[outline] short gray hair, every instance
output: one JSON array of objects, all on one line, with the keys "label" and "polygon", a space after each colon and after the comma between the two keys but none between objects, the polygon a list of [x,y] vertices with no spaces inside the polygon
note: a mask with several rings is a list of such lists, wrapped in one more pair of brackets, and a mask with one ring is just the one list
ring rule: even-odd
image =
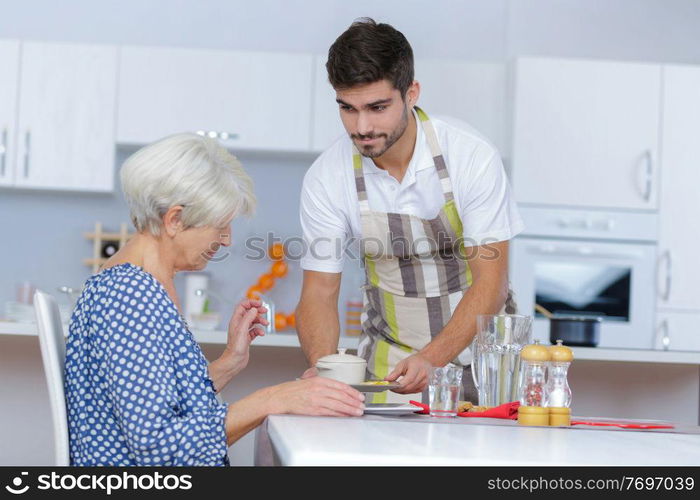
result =
[{"label": "short gray hair", "polygon": [[256,203],[252,180],[244,170],[239,160],[213,139],[190,133],[183,133],[167,137],[140,149],[125,161],[120,172],[122,187],[134,226],[139,232],[147,231],[154,235],[159,236],[163,216],[172,206],[183,205],[182,220],[185,229],[193,227],[222,227],[230,218],[242,215],[250,215],[254,212]]}]

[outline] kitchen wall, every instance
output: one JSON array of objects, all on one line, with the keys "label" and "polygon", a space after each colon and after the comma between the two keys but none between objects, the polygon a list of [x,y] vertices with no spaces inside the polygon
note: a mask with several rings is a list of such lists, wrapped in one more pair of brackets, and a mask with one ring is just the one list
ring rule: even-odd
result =
[{"label": "kitchen wall", "polygon": [[[517,55],[545,55],[700,63],[700,43],[696,43],[700,25],[700,4],[692,0],[589,0],[585,2],[568,0],[415,1],[385,0],[381,2],[361,0],[350,3],[339,0],[265,0],[254,2],[223,0],[200,0],[102,1],[75,0],[57,3],[49,0],[0,1],[0,38],[5,38],[261,50],[280,50],[324,53],[335,38],[353,19],[366,14],[393,24],[405,33],[413,45],[416,56],[504,62]],[[0,304],[14,299],[16,283],[25,280],[51,291],[60,285],[79,286],[90,273],[80,260],[91,255],[90,243],[81,236],[99,220],[112,230],[128,218],[119,190],[111,195],[100,195],[0,190],[0,232],[5,240],[0,250]],[[265,269],[265,262],[242,266],[242,238],[253,235],[295,236],[301,232],[297,216],[299,188],[304,171],[313,160],[313,155],[239,155],[255,180],[260,203],[258,215],[250,221],[239,221],[233,226],[239,245],[233,247],[230,259],[209,266],[215,289],[228,297],[236,297]],[[296,301],[300,272],[297,266],[292,266],[292,273],[274,292],[281,308],[290,311]],[[130,151],[119,148],[116,162],[119,166]]]},{"label": "kitchen wall", "polygon": [[335,0],[150,0],[146,2],[134,0],[67,0],[63,2],[48,0],[1,0],[0,37],[87,42],[148,44],[195,47],[326,52],[329,45],[354,18],[368,15],[393,24],[408,36],[417,56],[497,61],[515,55],[543,55],[676,62],[700,62],[700,45],[697,40],[700,17],[700,4],[694,0],[359,0],[351,2]]},{"label": "kitchen wall", "polygon": [[[237,0],[105,0],[98,2],[87,0],[0,0],[0,38],[10,38],[97,43],[160,45],[228,49],[277,50],[322,53],[353,19],[366,14],[399,27],[412,43],[416,57],[505,62],[518,55],[543,55],[665,62],[700,63],[700,2],[693,0],[489,0],[478,1],[418,0],[258,0],[254,2]],[[51,292],[59,285],[79,286],[90,273],[80,260],[91,255],[91,244],[81,236],[100,220],[111,230],[129,219],[119,191],[106,195],[1,190],[0,195],[0,305],[14,298],[15,283],[26,279]],[[281,237],[299,235],[298,195],[304,171],[314,158],[310,155],[287,156],[256,153],[238,155],[254,179],[260,204],[256,218],[235,222],[231,257],[209,266],[214,288],[225,296],[234,298],[266,268],[265,262],[244,262],[240,243],[245,237],[273,232]],[[0,338],[0,464],[45,464],[51,462],[50,423],[36,339]],[[290,275],[273,292],[280,310],[291,311],[298,297],[300,270],[293,264]],[[262,356],[265,363],[284,363],[289,373],[296,373],[303,359],[282,359],[285,354],[278,349]],[[119,148],[116,162],[119,166],[131,150]],[[234,463],[249,463],[250,455],[241,452]]]},{"label": "kitchen wall", "polygon": [[[0,260],[3,264],[0,285],[0,305],[14,298],[16,284],[26,280],[38,287],[54,293],[58,286],[80,287],[91,272],[91,268],[81,262],[92,255],[92,242],[82,236],[84,232],[91,231],[96,221],[102,221],[106,230],[118,231],[120,222],[129,222],[128,212],[119,187],[113,195],[8,190],[0,192],[0,213],[2,217],[3,234],[8,236],[0,250]],[[224,297],[230,298],[230,304],[219,304],[215,298],[212,305],[222,311],[231,306],[235,300],[269,268],[269,261],[244,261],[244,240],[251,237],[268,238],[268,234],[283,238],[297,237],[301,232],[298,214],[298,199],[304,172],[314,157],[308,155],[286,156],[238,154],[254,181],[259,202],[256,214],[253,218],[235,220],[233,226],[233,246],[219,251],[220,261],[210,263],[206,271],[210,274],[211,288]],[[301,271],[296,261],[290,261],[290,274],[278,282],[273,295],[280,310],[291,312],[297,302]],[[133,149],[119,148],[116,161],[120,165]],[[182,292],[182,276],[178,276],[177,285]],[[59,300],[67,300],[66,296],[59,296]]]}]

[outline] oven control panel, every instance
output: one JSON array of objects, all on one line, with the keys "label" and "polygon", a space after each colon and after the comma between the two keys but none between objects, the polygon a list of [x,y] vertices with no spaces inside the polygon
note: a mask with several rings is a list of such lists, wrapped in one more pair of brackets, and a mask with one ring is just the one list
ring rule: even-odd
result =
[{"label": "oven control panel", "polygon": [[521,235],[562,238],[631,240],[655,242],[658,237],[658,215],[653,212],[633,212],[573,209],[527,205],[519,205],[519,211],[525,222],[525,230]]}]

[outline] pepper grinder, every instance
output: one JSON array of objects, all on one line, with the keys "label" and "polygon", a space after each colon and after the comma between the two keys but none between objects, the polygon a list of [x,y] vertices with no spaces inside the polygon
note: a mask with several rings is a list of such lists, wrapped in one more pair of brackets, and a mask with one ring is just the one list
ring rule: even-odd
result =
[{"label": "pepper grinder", "polygon": [[522,425],[539,426],[549,426],[549,408],[546,407],[545,378],[547,363],[550,359],[550,351],[536,340],[534,344],[526,345],[521,351],[521,368],[523,372],[520,388],[520,406],[518,410],[518,423]]},{"label": "pepper grinder", "polygon": [[571,407],[572,395],[567,378],[568,369],[573,359],[573,351],[568,347],[563,345],[562,340],[557,340],[555,345],[549,348],[551,358],[548,369],[548,379],[546,387],[546,405],[549,409],[549,426],[569,426],[571,418]]}]

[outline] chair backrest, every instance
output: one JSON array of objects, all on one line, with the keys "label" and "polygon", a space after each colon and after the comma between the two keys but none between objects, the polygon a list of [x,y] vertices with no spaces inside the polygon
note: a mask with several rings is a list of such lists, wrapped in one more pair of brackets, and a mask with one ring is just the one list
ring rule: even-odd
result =
[{"label": "chair backrest", "polygon": [[59,309],[54,297],[37,289],[34,296],[34,304],[43,363],[47,384],[53,423],[56,466],[69,466],[69,442],[67,417],[64,386],[65,346],[65,339]]}]

